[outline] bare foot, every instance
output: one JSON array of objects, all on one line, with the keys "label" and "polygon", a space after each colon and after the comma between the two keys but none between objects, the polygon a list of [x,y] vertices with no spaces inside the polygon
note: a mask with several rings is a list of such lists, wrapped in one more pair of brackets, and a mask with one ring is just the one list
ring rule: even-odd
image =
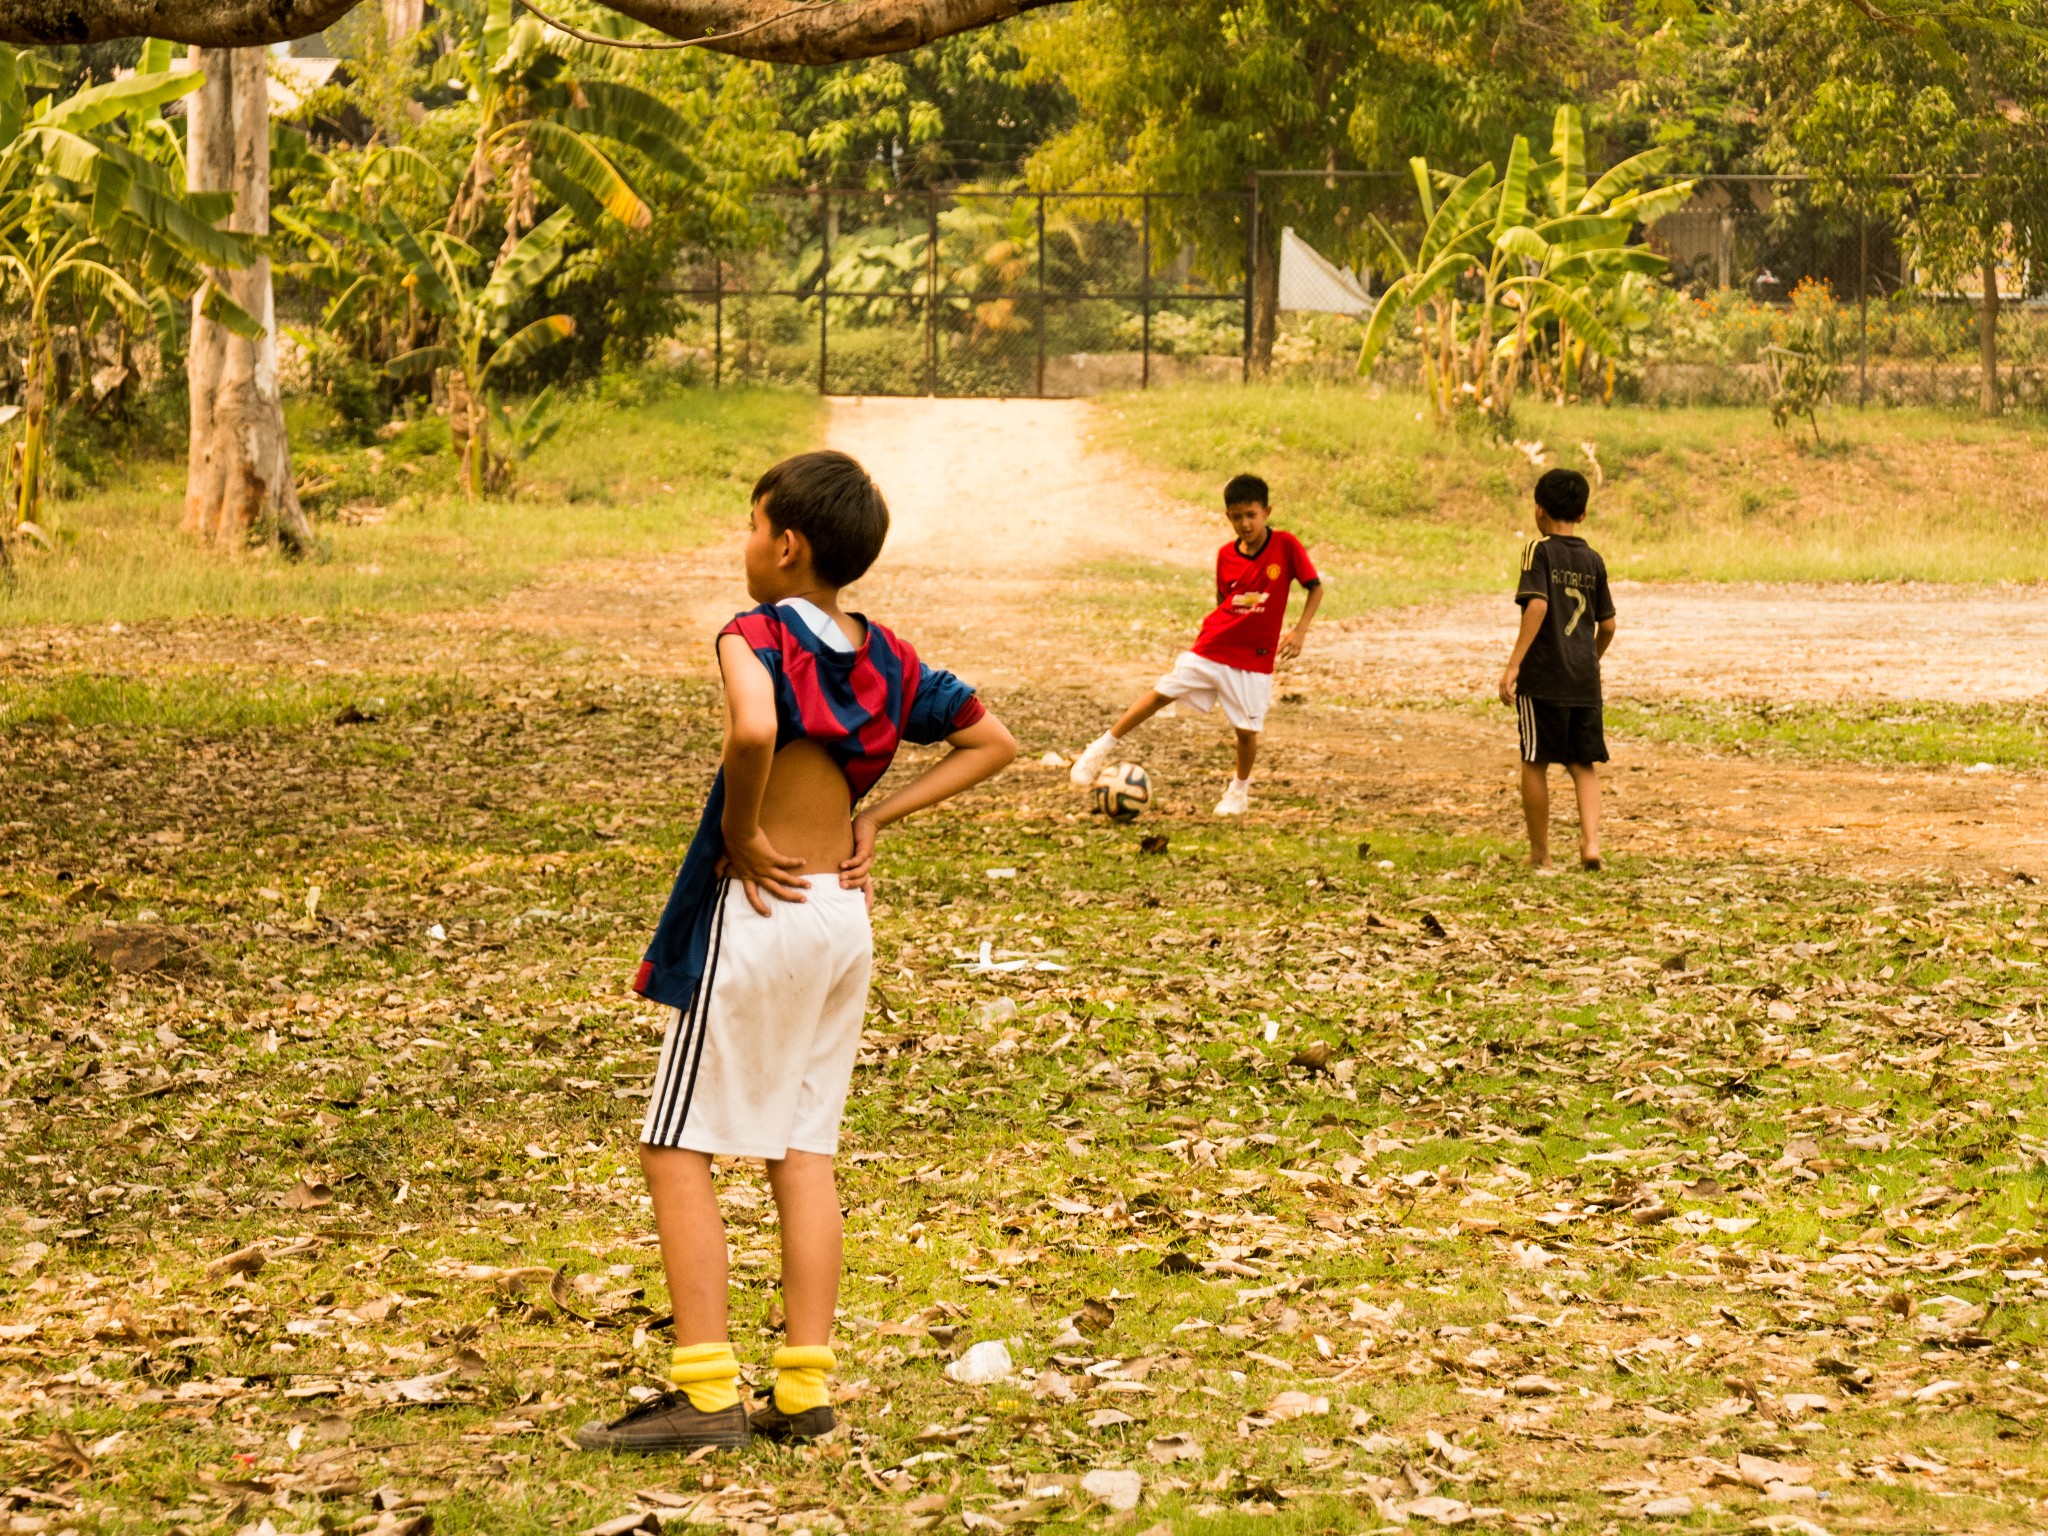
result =
[{"label": "bare foot", "polygon": [[1600,855],[1596,853],[1582,854],[1582,867],[1588,872],[1599,872],[1605,867]]}]

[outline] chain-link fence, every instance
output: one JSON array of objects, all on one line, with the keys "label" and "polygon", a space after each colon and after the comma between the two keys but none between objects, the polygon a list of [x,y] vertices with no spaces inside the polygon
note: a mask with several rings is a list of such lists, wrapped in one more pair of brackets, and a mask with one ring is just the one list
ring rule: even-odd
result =
[{"label": "chain-link fence", "polygon": [[[1239,378],[1243,375],[1249,307],[1242,254],[1249,196],[820,190],[771,194],[777,239],[745,253],[702,255],[681,274],[680,289],[699,311],[691,339],[715,380],[811,382],[828,394],[1062,396],[1192,377]],[[1205,263],[1197,251],[1217,248],[1220,229],[1230,259]]]},{"label": "chain-link fence", "polygon": [[[1609,292],[1605,314],[1621,337],[1623,354],[1598,385],[1620,397],[1675,404],[1755,402],[1770,395],[1772,349],[1818,346],[1836,370],[1837,403],[1977,404],[1983,376],[1983,277],[1976,273],[1943,282],[1918,265],[1902,224],[1829,203],[1813,179],[1799,176],[1697,177],[1691,198],[1635,235],[1670,263],[1666,274]],[[1407,173],[1271,172],[1254,177],[1255,281],[1254,358],[1280,375],[1356,379],[1361,326],[1354,317],[1283,310],[1277,282],[1278,253],[1284,230],[1357,279],[1359,292],[1375,299],[1400,270],[1389,244],[1412,253],[1423,226],[1415,183]],[[1996,266],[1996,386],[2005,403],[2048,405],[2048,275],[2009,258]],[[1374,375],[1390,385],[1411,377],[1416,354],[1403,337],[1382,356]]]},{"label": "chain-link fence", "polygon": [[[1240,194],[809,190],[765,194],[772,239],[742,251],[702,254],[677,276],[694,316],[679,336],[713,379],[809,384],[829,394],[1066,396],[1185,380],[1264,376],[1357,380],[1362,315],[1399,271],[1389,245],[1412,251],[1422,227],[1414,181],[1405,173],[1260,172]],[[1806,177],[1699,177],[1690,198],[1633,235],[1668,260],[1666,273],[1602,291],[1603,313],[1622,345],[1578,390],[1661,403],[1741,403],[1770,396],[1773,357],[1789,346],[1824,347],[1835,370],[1837,402],[1977,404],[1982,376],[1982,277],[1939,283],[1917,266],[1901,226],[1828,204]],[[2048,315],[2037,274],[2010,260],[1997,271],[1998,390],[2005,400],[2048,405]],[[1290,236],[1352,300],[1351,313],[1296,310],[1281,284],[1281,246]],[[1413,378],[1414,344],[1398,336],[1376,365],[1374,379],[1395,387]]]}]

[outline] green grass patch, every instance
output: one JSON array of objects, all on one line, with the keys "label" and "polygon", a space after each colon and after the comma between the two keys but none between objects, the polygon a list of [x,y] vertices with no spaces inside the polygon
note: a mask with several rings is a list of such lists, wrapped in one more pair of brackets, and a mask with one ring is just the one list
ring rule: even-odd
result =
[{"label": "green grass patch", "polygon": [[[2044,503],[2034,486],[2048,482],[2048,430],[2034,417],[1993,422],[1925,409],[1832,413],[1820,448],[1775,428],[1760,409],[1556,406],[1529,401],[1518,411],[1517,437],[1544,446],[1546,462],[1601,474],[1586,532],[1617,577],[1651,580],[1760,581],[2048,581],[2048,549],[2036,535]],[[1241,469],[1263,474],[1273,486],[1276,521],[1295,530],[1346,580],[1331,587],[1337,614],[1510,585],[1519,544],[1532,534],[1530,491],[1539,470],[1523,452],[1480,431],[1446,431],[1418,419],[1419,398],[1330,386],[1230,386],[1147,391],[1106,400],[1098,419],[1109,442],[1160,468],[1174,492],[1207,507],[1217,504],[1223,480]]]},{"label": "green grass patch", "polygon": [[1888,701],[1868,705],[1761,701],[1661,700],[1650,703],[1611,701],[1607,707],[1607,722],[1618,731],[1655,741],[1690,743],[1744,752],[1783,753],[1863,762],[1929,765],[1985,764],[2014,769],[2048,769],[2048,707],[2025,703],[1968,704]]},{"label": "green grass patch", "polygon": [[471,605],[498,597],[569,561],[653,557],[698,545],[745,521],[747,489],[764,466],[815,441],[818,402],[798,392],[678,391],[633,404],[588,400],[576,402],[562,431],[525,469],[513,500],[469,503],[455,490],[453,465],[433,431],[415,427],[385,445],[305,447],[297,465],[318,515],[319,556],[294,564],[266,554],[220,555],[200,549],[178,531],[183,489],[182,466],[171,459],[134,461],[120,488],[99,488],[54,506],[55,552],[25,551],[12,589],[0,589],[0,624],[97,623],[229,614],[244,618],[414,612]]},{"label": "green grass patch", "polygon": [[222,735],[250,730],[295,728],[321,723],[351,726],[392,718],[415,719],[453,706],[471,693],[453,678],[318,676],[304,680],[253,669],[187,668],[130,674],[83,670],[52,671],[0,678],[0,730],[40,726],[58,728],[125,727]]}]

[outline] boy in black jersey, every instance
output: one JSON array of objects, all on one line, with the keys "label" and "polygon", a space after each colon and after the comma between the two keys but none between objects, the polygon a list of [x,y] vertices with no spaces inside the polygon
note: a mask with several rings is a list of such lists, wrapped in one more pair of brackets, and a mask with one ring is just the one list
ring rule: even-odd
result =
[{"label": "boy in black jersey", "polygon": [[1586,511],[1590,488],[1583,474],[1556,468],[1540,476],[1534,491],[1539,536],[1524,551],[1516,600],[1523,610],[1519,633],[1499,683],[1499,698],[1517,709],[1521,760],[1521,789],[1533,867],[1549,865],[1549,764],[1564,763],[1573,783],[1580,813],[1582,865],[1590,871],[1602,868],[1599,844],[1600,795],[1596,764],[1607,761],[1602,714],[1600,661],[1616,634],[1615,613],[1604,562],[1577,532]]}]

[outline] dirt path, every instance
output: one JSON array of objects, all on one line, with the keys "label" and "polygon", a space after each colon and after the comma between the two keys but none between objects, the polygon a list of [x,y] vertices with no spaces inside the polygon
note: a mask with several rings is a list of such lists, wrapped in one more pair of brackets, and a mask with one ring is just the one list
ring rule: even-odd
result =
[{"label": "dirt path", "polygon": [[[1612,691],[1627,696],[1781,700],[1910,699],[1956,701],[2034,699],[2048,696],[2048,593],[2033,587],[1992,589],[1927,586],[1704,584],[1649,585],[1623,582],[1614,589],[1623,632],[1607,667]],[[1513,630],[1513,610],[1505,596],[1484,596],[1387,615],[1338,622],[1322,650],[1322,666],[1360,692],[1379,697],[1469,697],[1489,693]]]},{"label": "dirt path", "polygon": [[[895,523],[889,550],[858,596],[990,688],[1073,688],[1106,713],[1168,658],[1150,632],[1114,644],[1114,617],[1084,637],[1051,617],[1074,597],[1115,599],[1114,582],[1076,578],[1078,564],[1129,559],[1178,563],[1200,584],[1219,535],[1212,520],[1152,489],[1144,472],[1089,444],[1085,402],[835,401],[827,441],[863,459],[889,496]],[[2037,659],[2048,652],[2048,601],[2039,594],[1896,588],[1629,586],[1617,594],[1630,610],[1628,646],[1617,654],[1616,686],[1639,694],[1696,697],[2032,697],[2048,688]],[[1622,742],[1609,781],[1610,841],[1645,852],[1720,852],[1844,862],[1875,874],[1960,864],[2048,872],[2048,787],[2035,777],[1749,759]],[[1330,626],[1313,662],[1281,682],[1302,700],[1275,713],[1270,775],[1328,807],[1499,833],[1517,829],[1511,728],[1463,712],[1327,708],[1329,697],[1469,699],[1489,691],[1510,626],[1505,602],[1489,598]],[[1181,721],[1159,729],[1153,749],[1186,766],[1175,798],[1205,804],[1210,750],[1188,751],[1222,732],[1209,721]]]},{"label": "dirt path", "polygon": [[[1085,401],[834,400],[826,440],[863,460],[889,497],[894,527],[887,551],[851,598],[996,695],[1029,693],[1040,712],[1026,738],[1032,757],[1052,745],[1072,750],[1168,660],[1178,637],[1133,617],[1136,589],[1102,570],[1118,561],[1178,564],[1199,588],[1220,535],[1217,520],[1158,491],[1144,470],[1090,444]],[[1616,692],[1669,697],[2035,697],[2046,687],[2037,658],[2048,653],[2048,600],[2037,594],[1922,588],[1629,586],[1617,592],[1628,624],[1611,671]],[[1517,837],[1510,723],[1460,709],[1386,708],[1376,702],[1487,698],[1512,627],[1506,600],[1487,597],[1325,625],[1307,662],[1281,676],[1265,772],[1273,789],[1308,794],[1327,814]],[[2048,782],[2036,776],[1728,757],[1617,739],[1608,800],[1609,844],[1619,850],[1814,859],[1879,875],[1924,867],[2022,868],[2048,878]],[[709,635],[747,599],[739,583],[734,540],[662,561],[582,568],[471,619],[555,636],[639,673],[704,675],[710,669]],[[1210,804],[1224,733],[1212,719],[1159,722],[1131,750],[1154,765],[1167,804],[1193,814]],[[1047,793],[1064,796],[1063,776],[1047,773]]]}]

